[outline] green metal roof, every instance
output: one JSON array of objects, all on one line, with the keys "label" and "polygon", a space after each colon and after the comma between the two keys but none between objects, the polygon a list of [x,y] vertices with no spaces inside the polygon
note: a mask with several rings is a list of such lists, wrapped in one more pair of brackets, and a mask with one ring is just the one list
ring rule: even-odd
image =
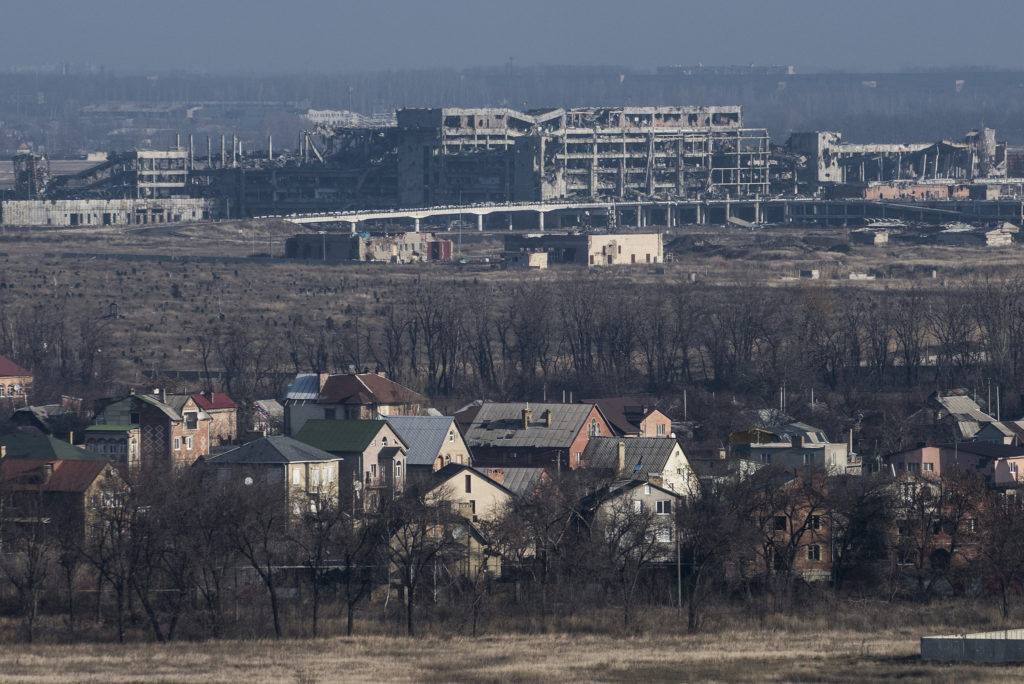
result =
[{"label": "green metal roof", "polygon": [[108,460],[102,456],[47,435],[11,434],[0,437],[0,446],[6,447],[6,458],[29,458],[51,460]]},{"label": "green metal roof", "polygon": [[296,437],[299,441],[329,452],[363,452],[386,424],[384,420],[340,420],[315,419],[306,421]]}]

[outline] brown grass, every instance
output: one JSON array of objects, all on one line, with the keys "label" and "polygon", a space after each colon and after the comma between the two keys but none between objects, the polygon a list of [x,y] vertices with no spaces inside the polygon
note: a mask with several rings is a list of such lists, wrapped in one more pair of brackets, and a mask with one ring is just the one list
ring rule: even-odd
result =
[{"label": "brown grass", "polygon": [[0,682],[249,682],[393,682],[718,681],[722,682],[865,681],[897,678],[906,681],[1020,681],[1024,676],[1024,667],[926,663],[918,659],[918,635],[905,630],[876,633],[828,631],[811,634],[738,628],[711,635],[620,638],[605,636],[538,635],[408,639],[381,637],[339,638],[316,640],[253,641],[132,645],[16,646],[0,652]]}]

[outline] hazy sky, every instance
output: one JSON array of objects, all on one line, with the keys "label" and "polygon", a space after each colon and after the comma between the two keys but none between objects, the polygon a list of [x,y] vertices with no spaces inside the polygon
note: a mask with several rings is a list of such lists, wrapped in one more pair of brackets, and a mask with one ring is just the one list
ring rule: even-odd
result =
[{"label": "hazy sky", "polygon": [[196,0],[10,0],[0,13],[0,69],[61,63],[90,64],[128,73],[164,71],[245,72],[335,72],[409,68],[492,66],[514,60],[516,64],[613,64],[639,68],[676,64],[794,64],[800,72],[823,70],[876,70],[969,65],[1024,69],[1024,52],[1017,37],[1024,22],[1024,1],[1011,0],[684,0],[378,0],[374,2],[314,0],[252,1]]}]

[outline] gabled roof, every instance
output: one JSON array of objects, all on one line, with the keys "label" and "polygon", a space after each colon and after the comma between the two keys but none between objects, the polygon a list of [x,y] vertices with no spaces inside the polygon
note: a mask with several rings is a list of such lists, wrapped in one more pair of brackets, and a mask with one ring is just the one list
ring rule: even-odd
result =
[{"label": "gabled roof", "polygon": [[504,477],[501,484],[518,497],[527,498],[531,497],[536,491],[544,474],[544,468],[508,468],[504,470]]},{"label": "gabled roof", "polygon": [[23,459],[66,460],[91,460],[106,461],[103,457],[90,451],[76,447],[68,443],[48,435],[33,435],[16,433],[0,436],[0,444],[6,448],[6,458]]},{"label": "gabled roof", "polygon": [[212,392],[210,393],[202,393],[192,394],[191,396],[199,408],[206,411],[215,410],[236,409],[237,405],[227,394],[223,393]]},{"label": "gabled roof", "polygon": [[463,464],[451,463],[434,472],[433,475],[439,486],[465,471],[471,472],[475,474],[484,481],[511,496],[516,496],[515,492],[510,490],[502,484],[487,476],[487,474],[473,467]]},{"label": "gabled roof", "polygon": [[[85,492],[109,464],[104,461],[21,459],[6,458],[0,461],[0,484],[5,489],[58,492]],[[51,467],[53,472],[47,472]]]},{"label": "gabled roof", "polygon": [[411,466],[432,466],[446,442],[449,432],[455,429],[454,418],[449,416],[387,416],[386,421],[407,446],[406,463]]},{"label": "gabled roof", "polygon": [[0,377],[20,377],[31,376],[32,373],[5,357],[0,356]]},{"label": "gabled roof", "polygon": [[298,401],[316,401],[319,396],[319,390],[318,375],[314,373],[302,373],[297,375],[295,379],[287,389],[285,395],[285,400]]},{"label": "gabled roof", "polygon": [[298,440],[305,443],[330,452],[362,452],[368,447],[370,443],[387,423],[383,420],[345,420],[311,419],[306,422],[296,436]]},{"label": "gabled roof", "polygon": [[643,480],[617,480],[589,495],[581,501],[581,507],[585,510],[591,510],[610,500],[620,497],[641,486],[648,486],[676,499],[682,498],[680,494]]},{"label": "gabled roof", "polygon": [[425,397],[399,384],[373,373],[330,375],[319,392],[319,403],[334,404],[392,404],[425,403]]},{"label": "gabled roof", "polygon": [[[584,426],[586,419],[594,408],[592,404],[570,404],[514,402],[508,403],[485,402],[477,409],[470,409],[477,412],[464,433],[465,440],[470,447],[539,448],[568,448]],[[527,408],[533,413],[529,426],[524,430],[522,412]],[[544,416],[547,411],[551,411],[551,426],[547,426]]]},{"label": "gabled roof", "polygon": [[213,465],[228,464],[283,464],[295,462],[317,462],[337,460],[337,456],[290,437],[278,435],[261,438],[220,454],[211,457],[205,461]]},{"label": "gabled roof", "polygon": [[624,445],[625,472],[630,472],[659,474],[663,472],[673,451],[679,446],[676,440],[663,438],[643,438],[591,437],[580,459],[589,467],[618,471],[618,452],[620,443]]},{"label": "gabled roof", "polygon": [[624,435],[638,433],[640,429],[640,423],[656,409],[651,400],[643,398],[621,397],[614,397],[610,398],[584,399],[581,403],[597,405],[607,421],[617,432]]},{"label": "gabled roof", "polygon": [[158,409],[171,419],[177,421],[182,421],[180,411],[150,395],[140,394],[136,394],[129,397],[143,402]]},{"label": "gabled roof", "polygon": [[959,422],[971,422],[980,423],[993,422],[995,418],[981,410],[980,406],[971,397],[964,395],[955,395],[953,396],[935,396],[935,400],[939,405]]}]

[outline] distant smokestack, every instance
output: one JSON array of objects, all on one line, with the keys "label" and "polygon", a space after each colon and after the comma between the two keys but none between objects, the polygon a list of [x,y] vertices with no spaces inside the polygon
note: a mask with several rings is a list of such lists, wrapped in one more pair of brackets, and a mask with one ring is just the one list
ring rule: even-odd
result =
[{"label": "distant smokestack", "polygon": [[273,161],[273,144],[272,135],[268,135],[268,161]]}]

